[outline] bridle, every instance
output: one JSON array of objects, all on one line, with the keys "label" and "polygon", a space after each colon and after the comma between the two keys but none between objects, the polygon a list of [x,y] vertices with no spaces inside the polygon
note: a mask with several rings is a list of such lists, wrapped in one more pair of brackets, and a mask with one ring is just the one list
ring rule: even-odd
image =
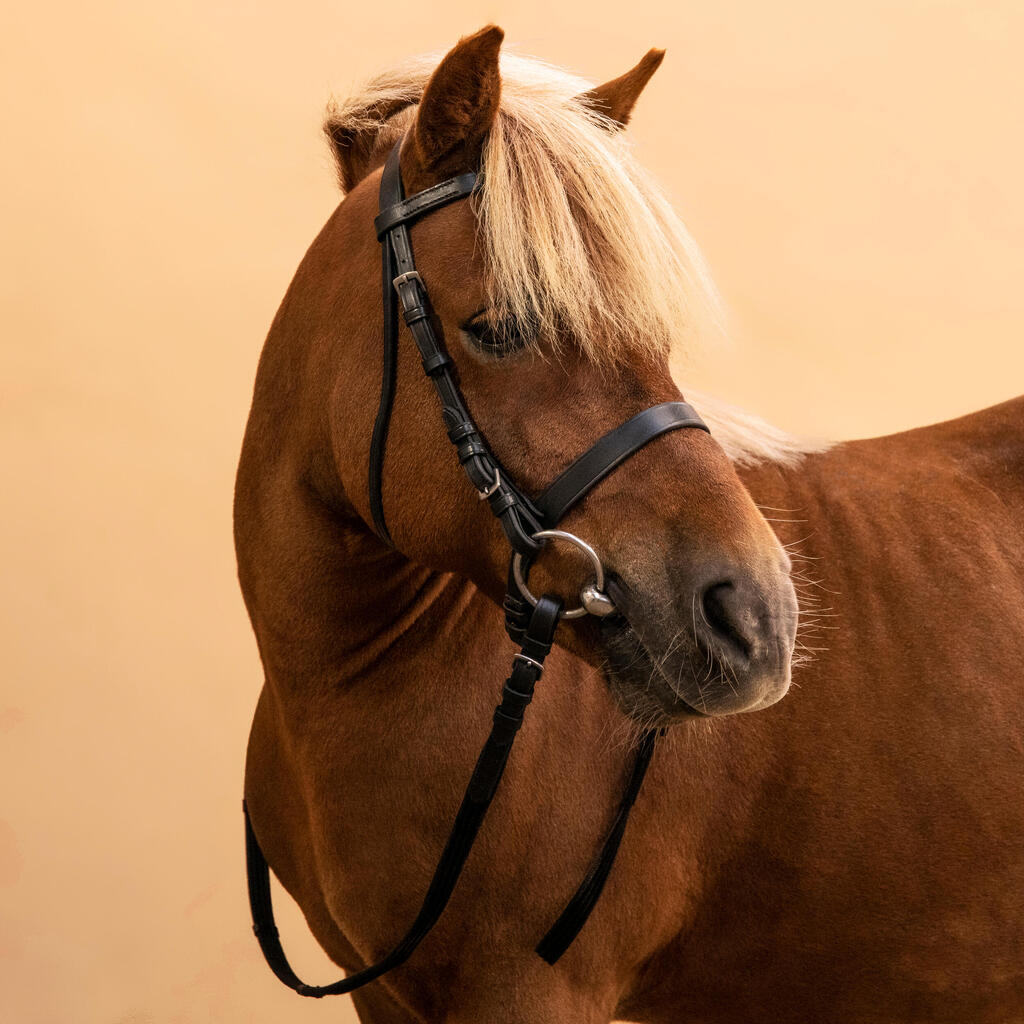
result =
[{"label": "bridle", "polygon": [[[535,500],[526,495],[494,456],[468,411],[450,359],[436,333],[426,287],[415,267],[408,226],[428,213],[471,195],[481,182],[478,174],[461,174],[405,199],[401,178],[399,140],[386,161],[380,184],[380,211],[374,223],[381,246],[384,337],[381,396],[372,434],[368,479],[372,525],[382,540],[392,544],[384,513],[381,486],[384,454],[395,393],[398,346],[398,307],[418,349],[425,372],[438,393],[445,426],[470,483],[498,519],[512,550],[504,608],[507,633],[520,646],[494,715],[492,729],[482,749],[422,905],[409,931],[385,957],[355,974],[325,986],[307,986],[295,974],[285,957],[274,922],[268,868],[245,809],[247,868],[253,927],[265,958],[277,978],[302,995],[316,997],[351,992],[405,962],[439,918],[449,900],[498,785],[560,620],[587,615],[608,616],[616,609],[604,590],[604,568],[597,553],[583,540],[556,527],[563,517],[615,468],[661,434],[685,427],[708,429],[693,408],[684,402],[666,402],[641,412],[608,433],[580,456]],[[578,935],[601,894],[652,755],[658,730],[647,730],[639,742],[632,771],[603,844],[584,879],[557,921],[537,945],[536,953],[553,965]],[[530,564],[550,541],[567,542],[582,550],[593,566],[594,580],[582,589],[579,608],[565,610],[559,598],[546,594],[537,598],[527,589]]]}]

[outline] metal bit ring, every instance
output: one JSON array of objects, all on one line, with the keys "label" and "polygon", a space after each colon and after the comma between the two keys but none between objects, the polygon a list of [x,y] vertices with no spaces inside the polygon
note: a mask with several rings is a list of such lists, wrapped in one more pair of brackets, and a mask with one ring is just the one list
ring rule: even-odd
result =
[{"label": "metal bit ring", "polygon": [[[578,537],[564,530],[540,530],[532,535],[533,540],[559,540],[566,541],[574,545],[588,556],[594,569],[595,579],[581,590],[581,594],[588,592],[603,599],[604,604],[599,604],[601,611],[593,611],[594,602],[591,598],[592,607],[588,608],[586,603],[581,603],[578,607],[560,612],[560,618],[572,619],[579,618],[589,613],[606,615],[614,611],[614,606],[604,593],[605,577],[602,563],[594,549],[587,543]],[[537,600],[529,590],[526,581],[529,569],[523,574],[523,554],[516,552],[512,558],[512,574],[522,596],[533,606],[537,606]]]}]

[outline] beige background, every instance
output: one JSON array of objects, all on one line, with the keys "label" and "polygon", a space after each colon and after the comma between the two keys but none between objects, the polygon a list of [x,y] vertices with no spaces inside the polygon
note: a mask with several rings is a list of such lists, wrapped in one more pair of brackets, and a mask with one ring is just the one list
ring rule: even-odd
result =
[{"label": "beige background", "polygon": [[[653,44],[670,51],[634,123],[640,154],[662,176],[707,255],[733,314],[733,343],[682,374],[791,428],[843,437],[883,432],[961,413],[1024,391],[1024,294],[1020,282],[1024,222],[1021,70],[1024,6],[1015,0],[773,0],[710,0],[599,6],[585,1],[335,3],[105,3],[22,5],[6,12],[0,50],[2,129],[2,448],[0,773],[0,1020],[32,1023],[352,1020],[348,1002],[306,1003],[279,987],[260,962],[245,914],[239,802],[243,747],[261,673],[234,579],[229,520],[232,476],[261,340],[298,259],[337,199],[318,121],[327,96],[407,53],[443,47],[493,18],[525,49],[600,79],[619,74]],[[298,964],[315,980],[331,977],[293,910],[283,922]]]}]

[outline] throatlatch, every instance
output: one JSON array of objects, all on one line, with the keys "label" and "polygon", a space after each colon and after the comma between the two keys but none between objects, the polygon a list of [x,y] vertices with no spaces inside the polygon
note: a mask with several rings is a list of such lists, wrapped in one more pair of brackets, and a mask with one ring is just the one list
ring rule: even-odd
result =
[{"label": "throatlatch", "polygon": [[[453,364],[435,332],[427,290],[415,267],[408,225],[431,211],[471,195],[480,183],[477,174],[463,174],[405,199],[400,177],[400,141],[389,154],[380,183],[380,213],[374,222],[382,248],[382,283],[384,326],[381,396],[372,436],[368,476],[371,516],[377,535],[391,545],[382,500],[383,462],[396,385],[398,333],[397,304],[419,350],[424,370],[436,388],[449,437],[472,486],[499,521],[513,551],[504,606],[507,634],[520,645],[492,724],[420,910],[408,932],[384,958],[353,975],[326,986],[308,986],[297,977],[283,952],[273,915],[269,870],[243,802],[249,896],[254,931],[268,964],[278,979],[301,995],[314,997],[351,992],[405,962],[438,920],[450,898],[495,793],[561,619],[591,614],[605,616],[617,611],[604,590],[604,571],[599,555],[584,540],[556,528],[560,520],[614,469],[659,435],[685,427],[709,430],[696,412],[685,402],[668,402],[646,409],[605,435],[570,465],[535,502],[522,492],[491,451],[470,415],[454,374]],[[535,951],[553,965],[578,935],[598,900],[610,872],[653,753],[657,732],[649,729],[639,743],[628,782],[606,837],[581,885]],[[584,551],[594,564],[594,581],[582,589],[579,608],[565,610],[560,600],[548,594],[536,599],[528,589],[529,566],[549,541],[567,541]]]}]

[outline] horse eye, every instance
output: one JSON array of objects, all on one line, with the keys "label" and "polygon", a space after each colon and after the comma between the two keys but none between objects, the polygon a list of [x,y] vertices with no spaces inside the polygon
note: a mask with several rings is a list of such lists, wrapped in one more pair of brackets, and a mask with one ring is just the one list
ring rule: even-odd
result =
[{"label": "horse eye", "polygon": [[510,355],[522,349],[527,342],[515,324],[506,322],[495,324],[481,317],[465,323],[462,329],[470,338],[474,347],[484,353],[498,358]]}]

